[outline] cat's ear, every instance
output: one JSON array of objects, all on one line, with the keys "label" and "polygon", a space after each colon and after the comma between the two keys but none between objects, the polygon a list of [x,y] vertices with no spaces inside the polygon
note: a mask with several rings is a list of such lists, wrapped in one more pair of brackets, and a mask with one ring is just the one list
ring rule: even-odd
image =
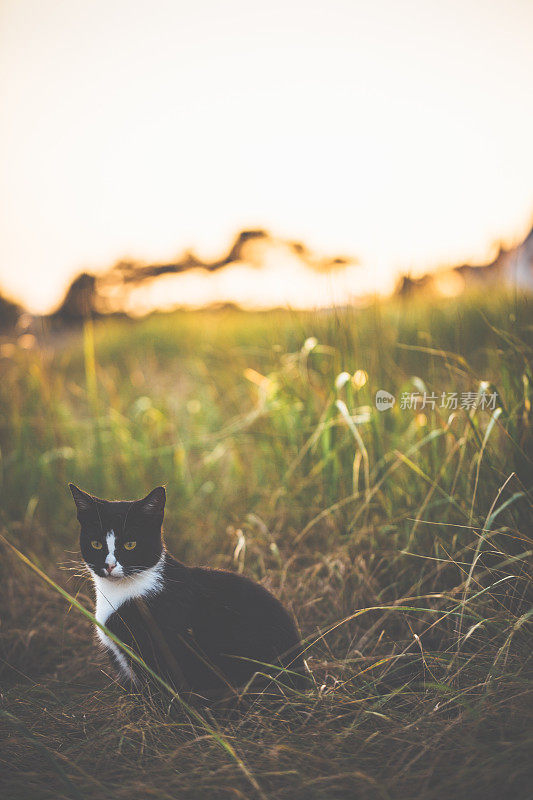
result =
[{"label": "cat's ear", "polygon": [[83,491],[73,484],[72,483],[68,485],[71,492],[78,511],[78,519],[81,514],[86,514],[93,510],[95,501],[89,494]]},{"label": "cat's ear", "polygon": [[164,487],[160,486],[151,491],[146,497],[139,501],[137,503],[138,510],[145,516],[156,518],[158,517],[162,519],[164,515],[165,504],[166,500],[166,493]]}]

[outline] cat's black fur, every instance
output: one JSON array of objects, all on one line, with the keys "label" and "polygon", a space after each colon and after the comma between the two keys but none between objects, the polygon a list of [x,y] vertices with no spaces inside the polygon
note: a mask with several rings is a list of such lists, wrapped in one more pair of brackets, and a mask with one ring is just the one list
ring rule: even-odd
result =
[{"label": "cat's black fur", "polygon": [[[141,656],[147,665],[178,688],[203,693],[227,691],[228,687],[242,687],[257,673],[263,672],[276,677],[281,683],[302,686],[306,679],[300,639],[292,617],[277,599],[259,584],[232,572],[201,567],[188,567],[176,560],[164,547],[161,530],[165,503],[165,490],[159,487],[142,500],[133,502],[106,501],[93,497],[71,485],[81,527],[80,539],[81,551],[85,561],[101,586],[109,586],[105,564],[107,531],[114,530],[117,541],[115,554],[122,566],[126,581],[161,562],[162,589],[143,598],[127,600],[108,617],[105,626]],[[137,543],[135,549],[128,551],[122,545],[133,538]],[[133,662],[132,667],[137,678],[141,678],[143,670]],[[103,547],[96,551],[90,544],[96,539]],[[255,677],[253,685],[265,685]]]}]

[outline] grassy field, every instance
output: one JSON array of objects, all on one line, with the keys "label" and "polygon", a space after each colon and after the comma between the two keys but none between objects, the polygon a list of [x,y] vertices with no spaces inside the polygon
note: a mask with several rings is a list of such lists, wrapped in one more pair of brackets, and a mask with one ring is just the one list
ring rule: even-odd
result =
[{"label": "grassy field", "polygon": [[[533,440],[532,300],[501,295],[313,313],[249,314],[231,311],[155,315],[140,321],[102,321],[64,337],[43,337],[42,346],[25,349],[4,341],[0,387],[2,531],[0,578],[1,790],[4,798],[277,798],[281,800],[353,798],[529,798],[533,777],[531,680]],[[14,553],[5,539],[87,609],[92,607],[91,587],[79,563],[76,520],[67,481],[106,498],[139,497],[161,482],[167,486],[166,541],[180,560],[241,571],[266,585],[296,614],[316,688],[245,706],[240,714],[203,709],[200,718],[169,696],[164,703],[129,696],[113,679],[107,663],[94,644],[90,621]],[[462,392],[496,394],[494,408],[461,408]],[[378,388],[397,396],[393,409],[377,412],[373,399]],[[405,409],[404,393],[425,393],[436,402]],[[458,408],[441,408],[441,393],[458,393]]]}]

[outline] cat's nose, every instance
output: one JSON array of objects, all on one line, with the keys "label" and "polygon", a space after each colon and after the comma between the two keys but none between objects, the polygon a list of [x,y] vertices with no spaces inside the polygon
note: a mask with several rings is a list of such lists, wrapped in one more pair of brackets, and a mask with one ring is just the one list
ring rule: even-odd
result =
[{"label": "cat's nose", "polygon": [[108,574],[112,574],[111,573],[117,564],[105,564],[105,568]]}]

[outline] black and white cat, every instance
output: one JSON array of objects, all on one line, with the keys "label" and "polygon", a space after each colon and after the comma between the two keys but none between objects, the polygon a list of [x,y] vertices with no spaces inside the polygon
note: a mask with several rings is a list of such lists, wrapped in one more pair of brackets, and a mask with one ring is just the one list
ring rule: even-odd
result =
[{"label": "black and white cat", "polygon": [[[93,579],[96,593],[96,619],[142,657],[146,664],[177,688],[202,693],[218,692],[247,684],[256,672],[274,675],[283,683],[299,686],[305,682],[305,670],[300,639],[291,616],[278,600],[260,585],[240,575],[227,571],[185,566],[170,555],[163,542],[162,527],[166,495],[163,487],[156,488],[143,499],[135,501],[107,501],[94,497],[70,483],[81,528],[80,539],[81,553]],[[136,684],[143,670],[98,627],[98,637],[110,654],[120,674]]]}]

